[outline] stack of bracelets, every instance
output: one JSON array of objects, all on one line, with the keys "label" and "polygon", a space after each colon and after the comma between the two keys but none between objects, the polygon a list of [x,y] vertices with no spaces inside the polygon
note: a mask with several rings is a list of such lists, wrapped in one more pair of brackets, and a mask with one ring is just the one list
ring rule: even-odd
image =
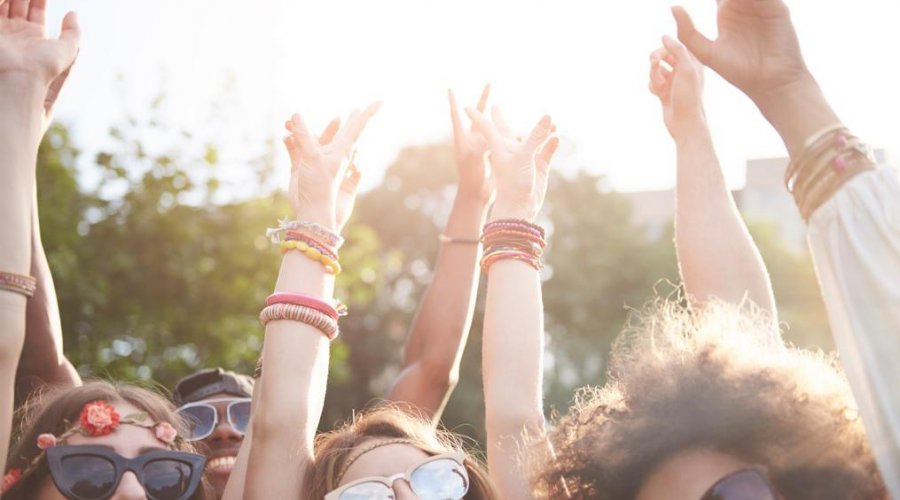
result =
[{"label": "stack of bracelets", "polygon": [[876,165],[870,149],[841,125],[835,125],[827,128],[811,137],[804,145],[803,150],[792,159],[786,172],[785,178],[786,186],[793,196],[803,218],[807,220],[817,208],[827,201],[849,179],[862,172],[875,169]]},{"label": "stack of bracelets", "polygon": [[267,236],[271,237],[272,241],[279,244],[282,254],[292,250],[297,250],[312,260],[321,263],[329,274],[337,275],[341,273],[341,268],[338,257],[338,251],[343,242],[343,238],[318,224],[310,222],[280,220],[278,228],[267,229]]},{"label": "stack of bracelets", "polygon": [[33,296],[36,290],[37,286],[35,278],[28,276],[5,272],[0,272],[0,290],[8,291],[21,294],[29,298]]},{"label": "stack of bracelets", "polygon": [[544,230],[540,226],[523,220],[509,219],[496,220],[485,225],[483,235],[481,240],[484,245],[484,252],[481,262],[481,268],[485,273],[496,261],[509,259],[523,261],[538,270],[543,268],[541,260],[546,243]]},{"label": "stack of bracelets", "polygon": [[[261,311],[259,319],[264,327],[271,321],[279,321],[283,320],[300,322],[319,330],[331,341],[335,339],[339,333],[338,319],[347,314],[347,307],[338,301],[334,304],[304,294],[280,292],[270,295],[266,301],[266,307]],[[254,376],[258,378],[262,371],[262,356],[258,361]]]}]

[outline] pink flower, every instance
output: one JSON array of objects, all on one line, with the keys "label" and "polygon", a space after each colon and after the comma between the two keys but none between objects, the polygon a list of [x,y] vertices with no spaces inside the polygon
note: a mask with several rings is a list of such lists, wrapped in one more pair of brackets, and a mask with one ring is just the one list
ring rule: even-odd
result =
[{"label": "pink flower", "polygon": [[49,448],[53,447],[57,445],[57,439],[55,435],[47,433],[38,436],[37,441],[37,445],[41,450],[45,450]]},{"label": "pink flower", "polygon": [[172,445],[177,437],[177,430],[172,425],[167,422],[162,422],[154,425],[154,433],[157,439],[166,444]]},{"label": "pink flower", "polygon": [[83,408],[80,418],[80,423],[83,430],[87,435],[97,437],[107,435],[114,431],[118,427],[120,419],[119,414],[113,406],[103,401],[96,401],[86,404]]},{"label": "pink flower", "polygon": [[3,477],[2,482],[2,486],[0,486],[0,494],[7,492],[11,488],[21,479],[22,473],[21,469],[15,468],[9,470],[7,474]]}]

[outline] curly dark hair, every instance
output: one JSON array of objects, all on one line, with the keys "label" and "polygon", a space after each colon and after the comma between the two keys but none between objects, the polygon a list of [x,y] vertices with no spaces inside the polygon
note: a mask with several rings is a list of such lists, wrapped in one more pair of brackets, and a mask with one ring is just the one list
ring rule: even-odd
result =
[{"label": "curly dark hair", "polygon": [[634,498],[646,477],[667,459],[683,450],[708,449],[724,452],[764,467],[780,493],[791,500],[888,499],[847,382],[831,356],[785,345],[770,319],[760,313],[720,303],[705,304],[702,311],[690,310],[673,301],[659,300],[633,317],[611,352],[608,382],[604,387],[582,389],[568,415],[559,419],[548,435],[555,454],[533,458],[533,487],[538,497],[609,499]]}]

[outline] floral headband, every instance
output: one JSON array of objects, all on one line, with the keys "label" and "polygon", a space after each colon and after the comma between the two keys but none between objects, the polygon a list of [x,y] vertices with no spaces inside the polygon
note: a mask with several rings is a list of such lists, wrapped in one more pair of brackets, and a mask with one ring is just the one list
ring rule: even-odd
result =
[{"label": "floral headband", "polygon": [[184,440],[178,434],[177,430],[168,422],[161,422],[153,424],[148,423],[149,415],[145,412],[137,412],[121,416],[114,406],[104,401],[94,401],[84,404],[77,424],[59,436],[49,433],[40,434],[37,438],[36,445],[41,451],[24,470],[17,468],[10,469],[4,477],[0,486],[0,495],[6,492],[23,477],[35,469],[40,460],[44,455],[44,450],[65,442],[71,436],[78,434],[89,437],[99,437],[108,435],[117,430],[120,425],[130,425],[145,428],[152,431],[157,440],[173,449]]}]

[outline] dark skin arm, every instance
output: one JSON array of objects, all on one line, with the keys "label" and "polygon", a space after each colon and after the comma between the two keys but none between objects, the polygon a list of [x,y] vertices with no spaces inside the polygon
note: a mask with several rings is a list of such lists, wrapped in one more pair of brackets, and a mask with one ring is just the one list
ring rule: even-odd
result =
[{"label": "dark skin arm", "polygon": [[[480,245],[469,243],[478,239],[493,196],[493,184],[484,156],[488,144],[481,136],[462,126],[454,95],[451,91],[449,95],[457,166],[460,180],[458,192],[446,227],[443,234],[453,239],[466,241],[442,242],[437,259],[434,276],[423,297],[412,325],[404,352],[404,367],[387,397],[392,402],[412,405],[413,411],[420,412],[436,424],[459,377],[459,366],[472,320],[480,273],[479,262],[481,254]],[[477,108],[483,111],[489,92],[489,87],[485,87]]]}]

